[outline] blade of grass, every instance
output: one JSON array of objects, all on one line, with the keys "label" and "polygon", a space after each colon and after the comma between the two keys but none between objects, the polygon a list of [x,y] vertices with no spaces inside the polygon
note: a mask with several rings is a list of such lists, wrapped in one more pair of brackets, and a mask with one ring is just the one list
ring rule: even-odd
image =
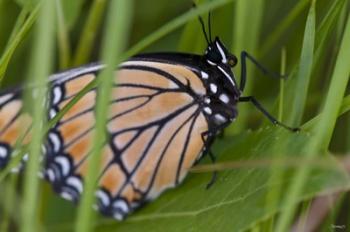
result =
[{"label": "blade of grass", "polygon": [[99,27],[103,18],[104,12],[107,2],[106,0],[95,0],[93,3],[89,12],[88,18],[84,26],[83,32],[82,32],[79,40],[78,47],[75,53],[73,61],[73,66],[78,66],[88,62],[93,47],[93,43],[97,35],[96,31],[98,31],[98,27]]},{"label": "blade of grass", "polygon": [[[316,34],[317,35],[315,43],[314,62],[313,61],[312,73],[317,73],[317,69],[321,69],[320,64],[325,56],[330,56],[327,49],[327,45],[329,45],[329,41],[327,39],[331,34],[335,22],[339,15],[340,10],[344,1],[342,0],[335,0],[330,8],[328,12],[322,20],[320,24],[317,29]],[[291,69],[289,77],[286,83],[290,86],[285,90],[285,102],[293,102],[297,92],[295,89],[296,82],[296,78],[294,78],[297,74],[298,68],[298,64],[301,62],[297,62]],[[286,105],[285,110],[290,110],[289,105]]]},{"label": "blade of grass", "polygon": [[114,74],[116,65],[121,61],[121,55],[126,43],[132,16],[131,13],[132,5],[132,1],[128,0],[121,0],[117,1],[112,1],[109,7],[108,16],[102,54],[102,59],[106,66],[98,77],[102,80],[98,87],[98,92],[96,110],[96,129],[94,135],[94,142],[91,155],[88,160],[89,164],[89,167],[85,181],[85,189],[81,199],[76,226],[76,232],[84,232],[91,231],[93,223],[92,210],[92,206],[94,202],[94,193],[96,188],[98,173],[100,167],[101,153],[101,145],[106,144],[106,131],[108,108],[113,83],[115,80]]},{"label": "blade of grass", "polygon": [[10,60],[13,55],[14,52],[18,46],[23,40],[27,34],[30,30],[37,17],[39,8],[40,8],[40,5],[37,5],[33,10],[21,28],[19,29],[17,34],[13,38],[13,39],[7,47],[5,51],[0,59],[0,85],[8,66]]},{"label": "blade of grass", "polygon": [[[45,114],[44,106],[45,104],[44,100],[46,96],[46,87],[40,87],[35,90],[34,102],[26,102],[33,106],[33,117],[32,138],[29,147],[29,158],[25,172],[23,203],[23,208],[21,216],[22,223],[20,225],[20,230],[23,232],[27,232],[38,231],[37,207],[38,199],[39,179],[36,177],[40,167],[40,161],[42,138]],[[54,27],[52,26],[55,22],[54,3],[53,1],[44,1],[40,11],[40,15],[37,26],[36,37],[34,48],[32,70],[30,74],[29,80],[38,85],[46,82],[46,79],[50,72],[53,59],[52,50],[53,52]],[[26,93],[32,96],[33,92]]]},{"label": "blade of grass", "polygon": [[[261,23],[263,15],[264,5],[264,0],[236,0],[234,7],[235,12],[233,22],[234,20],[234,25],[232,51],[238,55],[242,50],[246,50],[250,53],[255,53],[259,41],[259,37],[261,28]],[[251,13],[254,12],[254,14]]]},{"label": "blade of grass", "polygon": [[290,26],[309,4],[311,0],[302,0],[300,1],[299,1],[286,17],[287,18],[284,18],[267,38],[262,45],[260,50],[259,57],[262,57],[266,55],[272,48],[275,45],[282,35]]},{"label": "blade of grass", "polygon": [[314,63],[314,67],[319,67],[318,63],[321,61],[322,56],[324,56],[327,38],[330,33],[329,33],[335,24],[340,15],[341,9],[343,9],[344,8],[345,0],[337,0],[333,2],[333,3],[325,17],[322,20],[316,34],[319,35],[323,35],[321,36],[317,36],[316,38],[315,45],[316,51],[314,57],[315,62]]},{"label": "blade of grass", "polygon": [[[280,199],[282,191],[282,186],[277,186],[267,192],[266,198],[265,209],[268,211],[276,207]],[[271,165],[270,170],[270,174],[268,182],[269,184],[273,185],[276,183],[282,183],[283,178],[284,170],[280,165]],[[281,77],[280,82],[279,110],[278,119],[282,122],[283,112],[284,90],[284,79]],[[285,47],[283,48],[281,54],[281,66],[280,71],[281,75],[286,75],[286,62],[287,56]],[[273,231],[273,227],[275,222],[276,221],[273,215],[266,224],[268,231]],[[275,153],[273,157],[279,158],[282,156],[278,152],[273,152]],[[278,144],[275,144],[272,150],[275,151]]]},{"label": "blade of grass", "polygon": [[11,219],[15,221],[15,222],[19,224],[19,219],[17,215],[15,210],[13,210],[20,206],[19,201],[16,191],[15,192],[16,186],[18,182],[18,176],[16,175],[12,175],[9,179],[8,183],[5,184],[5,190],[3,195],[0,194],[1,199],[6,199],[3,203],[3,212],[1,213],[2,217],[0,223],[0,230],[1,232],[5,232],[9,231]]},{"label": "blade of grass", "polygon": [[65,69],[69,67],[71,56],[71,51],[70,47],[68,31],[66,25],[63,12],[62,4],[60,0],[55,1],[56,5],[57,25],[58,50],[59,54],[59,65],[60,69]]},{"label": "blade of grass", "polygon": [[[317,115],[317,116],[310,120],[301,127],[301,129],[307,131],[312,130],[319,122],[321,118],[321,114]],[[338,117],[350,111],[350,94],[343,99],[342,104],[339,111],[338,116]]]},{"label": "blade of grass", "polygon": [[316,26],[315,23],[316,19],[316,15],[315,8],[311,6],[306,22],[302,48],[300,60],[298,73],[296,79],[296,83],[295,90],[297,91],[294,96],[291,110],[290,119],[290,124],[296,126],[300,125],[303,116],[304,110],[306,104],[306,100],[310,82],[313,64],[314,55],[315,35],[315,30]]},{"label": "blade of grass", "polygon": [[11,41],[13,41],[16,35],[20,29],[23,25],[26,20],[26,19],[30,13],[29,9],[28,9],[25,7],[23,7],[20,13],[12,30],[9,38],[7,42],[7,47],[9,46]]},{"label": "blade of grass", "polygon": [[[257,54],[257,47],[258,47],[261,29],[261,24],[263,16],[263,12],[265,4],[265,0],[237,0],[234,5],[234,13],[235,11],[233,22],[234,22],[233,26],[232,45],[232,51],[236,54],[240,54],[244,50],[251,54]],[[236,133],[246,127],[246,123],[248,119],[248,110],[250,106],[241,104],[239,110],[239,116],[233,126],[235,133]],[[248,81],[247,81],[245,86],[244,95],[250,95],[253,85],[253,81]],[[247,65],[247,72],[248,76],[247,79],[249,80],[249,77],[254,76],[255,69],[252,69],[250,65]],[[237,67],[236,72],[240,74],[240,67]],[[229,133],[233,130],[228,130]]]},{"label": "blade of grass", "polygon": [[[350,74],[350,67],[348,63],[350,56],[350,37],[350,18],[348,14],[348,17],[344,35],[342,41],[330,85],[323,111],[320,121],[315,129],[315,136],[306,149],[305,158],[312,159],[317,152],[325,150],[328,147],[336,121],[337,115],[341,108],[342,97],[343,98]],[[296,208],[295,203],[297,198],[305,184],[308,176],[311,170],[308,168],[302,167],[295,175],[294,181],[287,191],[289,193],[285,200],[286,209],[280,218],[277,224],[276,231],[287,231],[295,212]]]}]

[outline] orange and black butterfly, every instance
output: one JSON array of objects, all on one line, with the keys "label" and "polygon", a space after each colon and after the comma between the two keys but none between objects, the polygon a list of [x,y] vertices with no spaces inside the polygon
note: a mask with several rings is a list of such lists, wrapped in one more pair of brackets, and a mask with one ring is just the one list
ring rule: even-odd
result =
[{"label": "orange and black butterfly", "polygon": [[[120,220],[146,202],[155,198],[165,190],[176,186],[183,180],[189,170],[202,156],[209,154],[214,160],[210,147],[216,136],[237,117],[237,103],[241,101],[250,101],[274,123],[283,125],[266,112],[252,96],[242,97],[246,76],[246,57],[252,61],[264,72],[268,72],[244,51],[241,55],[242,75],[239,87],[231,70],[237,63],[237,58],[229,52],[217,37],[214,41],[205,34],[208,45],[204,55],[173,53],[164,53],[137,55],[120,65],[115,72],[115,81],[109,107],[108,121],[106,128],[108,139],[101,152],[102,159],[99,177],[99,187],[96,193],[98,210],[102,213]],[[45,144],[43,171],[44,177],[52,184],[54,191],[66,199],[77,202],[84,189],[84,177],[89,166],[89,156],[92,149],[95,120],[94,108],[96,103],[97,89],[95,88],[86,93],[48,132]],[[11,158],[11,154],[20,134],[24,134],[23,144],[30,143],[30,114],[23,110],[22,88],[0,93],[0,168],[6,167]],[[48,119],[52,119],[74,96],[98,76],[104,65],[93,64],[50,76],[50,91],[48,111]]]}]

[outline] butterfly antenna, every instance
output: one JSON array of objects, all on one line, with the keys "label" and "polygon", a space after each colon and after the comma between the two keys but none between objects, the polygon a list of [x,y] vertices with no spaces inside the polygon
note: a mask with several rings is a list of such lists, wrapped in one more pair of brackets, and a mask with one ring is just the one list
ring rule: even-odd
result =
[{"label": "butterfly antenna", "polygon": [[211,27],[211,13],[209,10],[208,17],[208,27],[209,37],[209,41],[212,42],[212,38]]},{"label": "butterfly antenna", "polygon": [[209,40],[208,36],[205,29],[205,25],[202,17],[200,16],[198,17],[201,24],[203,33],[208,44],[208,46],[211,42],[211,39]]},{"label": "butterfly antenna", "polygon": [[[209,27],[209,38],[207,33],[206,30],[205,25],[202,17],[200,16],[198,16],[202,29],[204,35],[208,45],[210,44],[212,40],[211,41],[210,26]],[[192,2],[192,7],[195,8],[198,6],[196,4],[193,0]]]}]

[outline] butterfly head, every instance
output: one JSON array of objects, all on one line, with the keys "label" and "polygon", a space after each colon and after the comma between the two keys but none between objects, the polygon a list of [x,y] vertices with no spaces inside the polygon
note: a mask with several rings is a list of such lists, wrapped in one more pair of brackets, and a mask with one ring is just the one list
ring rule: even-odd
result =
[{"label": "butterfly head", "polygon": [[221,66],[227,68],[231,68],[235,67],[238,61],[236,56],[230,53],[223,43],[222,43],[218,37],[216,37],[214,41],[208,44],[208,46],[205,52],[205,58],[207,62],[211,65],[216,66]]}]

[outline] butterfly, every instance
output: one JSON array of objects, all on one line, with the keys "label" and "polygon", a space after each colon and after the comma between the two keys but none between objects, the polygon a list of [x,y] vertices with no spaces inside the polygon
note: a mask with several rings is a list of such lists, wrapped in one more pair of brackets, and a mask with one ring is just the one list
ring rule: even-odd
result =
[{"label": "butterfly", "polygon": [[[269,72],[246,52],[241,52],[241,81],[239,86],[231,69],[238,63],[237,57],[230,53],[218,37],[212,40],[209,26],[209,38],[205,30],[203,20],[200,18],[206,40],[208,45],[203,55],[179,53],[156,53],[136,55],[119,65],[114,74],[113,89],[109,104],[109,111],[105,130],[108,138],[101,151],[101,162],[99,171],[98,188],[96,192],[98,210],[103,214],[121,220],[145,203],[156,198],[165,190],[179,185],[184,179],[190,168],[204,156],[208,154],[214,162],[215,157],[210,151],[210,147],[219,133],[236,119],[238,113],[236,105],[240,102],[251,102],[275,124],[294,130],[278,121],[265,110],[253,96],[242,96],[246,78],[246,59],[252,60],[264,73]],[[84,188],[84,181],[89,165],[89,156],[91,152],[95,127],[95,106],[98,90],[94,88],[89,91],[48,131],[44,146],[43,176],[50,182],[55,192],[67,200],[78,202]],[[16,88],[0,93],[0,168],[4,168],[12,158],[11,154],[21,134],[23,134],[22,144],[29,144],[31,117],[22,100],[23,88]],[[49,120],[53,118],[85,87],[98,76],[99,72],[105,67],[101,64],[91,64],[53,75],[49,78],[50,86],[47,110]]]}]

